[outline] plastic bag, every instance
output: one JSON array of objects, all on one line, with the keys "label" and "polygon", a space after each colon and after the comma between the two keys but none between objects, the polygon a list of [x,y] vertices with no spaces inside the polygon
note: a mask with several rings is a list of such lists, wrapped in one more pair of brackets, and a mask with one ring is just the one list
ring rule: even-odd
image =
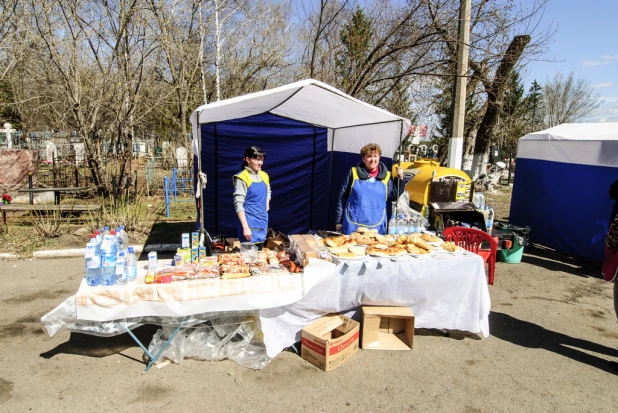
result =
[{"label": "plastic bag", "polygon": [[[267,365],[271,359],[267,355],[259,322],[256,315],[215,316],[206,320],[202,323],[188,328],[182,328],[162,354],[158,362],[165,358],[179,364],[184,358],[192,358],[211,361],[219,361],[227,358],[246,368],[261,369]],[[148,348],[151,354],[156,355],[176,328],[173,326],[166,326],[158,330]]]}]

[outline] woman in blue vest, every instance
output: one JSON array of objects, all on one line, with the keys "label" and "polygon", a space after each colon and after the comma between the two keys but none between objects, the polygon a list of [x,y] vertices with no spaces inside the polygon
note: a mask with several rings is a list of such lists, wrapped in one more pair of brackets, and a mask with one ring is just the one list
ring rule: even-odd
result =
[{"label": "woman in blue vest", "polygon": [[251,242],[256,244],[261,248],[261,243],[265,240],[268,224],[268,213],[271,193],[268,175],[261,170],[262,165],[265,158],[265,154],[261,149],[256,146],[250,146],[245,152],[242,165],[243,170],[233,177],[234,187],[234,206],[239,219],[238,228],[238,236],[241,242]]},{"label": "woman in blue vest", "polygon": [[397,177],[393,180],[386,166],[380,161],[381,149],[378,144],[368,144],[362,148],[360,154],[363,161],[352,167],[343,184],[339,196],[336,214],[336,228],[344,234],[350,234],[360,227],[371,229],[377,229],[380,234],[385,234],[387,222],[386,207],[388,200],[396,201],[398,195],[403,192],[405,184],[403,180],[403,171],[401,167],[397,168]]}]

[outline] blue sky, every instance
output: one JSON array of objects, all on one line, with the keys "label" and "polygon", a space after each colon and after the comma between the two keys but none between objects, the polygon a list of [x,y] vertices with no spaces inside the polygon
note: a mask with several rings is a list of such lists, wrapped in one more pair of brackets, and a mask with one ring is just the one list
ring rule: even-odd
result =
[{"label": "blue sky", "polygon": [[[587,120],[592,121],[609,121],[618,122],[618,0],[549,0],[542,21],[546,25],[553,23],[557,29],[545,58],[552,61],[537,61],[529,63],[524,79],[527,90],[534,78],[542,85],[556,70],[566,75],[573,70],[580,77],[585,78],[601,94],[602,106]],[[523,8],[530,8],[535,0],[515,0],[515,4],[519,2]]]}]

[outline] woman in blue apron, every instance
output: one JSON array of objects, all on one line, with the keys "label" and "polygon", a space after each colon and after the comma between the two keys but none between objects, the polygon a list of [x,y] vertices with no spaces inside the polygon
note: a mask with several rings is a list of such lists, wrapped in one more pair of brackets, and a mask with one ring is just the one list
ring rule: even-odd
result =
[{"label": "woman in blue apron", "polygon": [[377,229],[380,234],[385,234],[387,222],[386,210],[387,200],[396,201],[398,195],[403,192],[405,185],[403,181],[403,171],[401,167],[397,168],[397,177],[393,180],[386,166],[380,161],[381,149],[378,144],[368,144],[361,149],[362,161],[352,168],[344,181],[339,196],[336,214],[336,228],[344,234],[349,234],[356,231],[360,227],[371,229]]},{"label": "woman in blue apron", "polygon": [[241,242],[250,242],[255,243],[259,248],[265,239],[268,226],[268,213],[271,193],[268,175],[261,170],[262,165],[265,158],[265,153],[259,148],[255,146],[250,146],[245,152],[242,165],[243,170],[233,177],[234,189],[234,206],[239,219],[238,228],[238,237]]}]

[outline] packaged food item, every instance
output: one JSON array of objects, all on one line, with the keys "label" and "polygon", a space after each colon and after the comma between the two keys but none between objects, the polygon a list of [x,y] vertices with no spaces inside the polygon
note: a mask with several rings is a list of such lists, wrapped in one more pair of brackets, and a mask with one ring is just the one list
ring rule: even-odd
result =
[{"label": "packaged food item", "polygon": [[199,260],[199,248],[195,247],[197,248],[191,248],[191,264],[198,264]]},{"label": "packaged food item", "polygon": [[191,235],[191,248],[195,248],[199,247],[199,233],[197,232],[192,232]]},{"label": "packaged food item", "polygon": [[177,253],[181,258],[181,262],[184,264],[190,264],[191,262],[191,249],[189,248],[179,248],[178,250],[177,248]]},{"label": "packaged food item", "polygon": [[181,237],[181,246],[183,249],[186,248],[190,248],[190,234],[188,233],[183,233]]}]

